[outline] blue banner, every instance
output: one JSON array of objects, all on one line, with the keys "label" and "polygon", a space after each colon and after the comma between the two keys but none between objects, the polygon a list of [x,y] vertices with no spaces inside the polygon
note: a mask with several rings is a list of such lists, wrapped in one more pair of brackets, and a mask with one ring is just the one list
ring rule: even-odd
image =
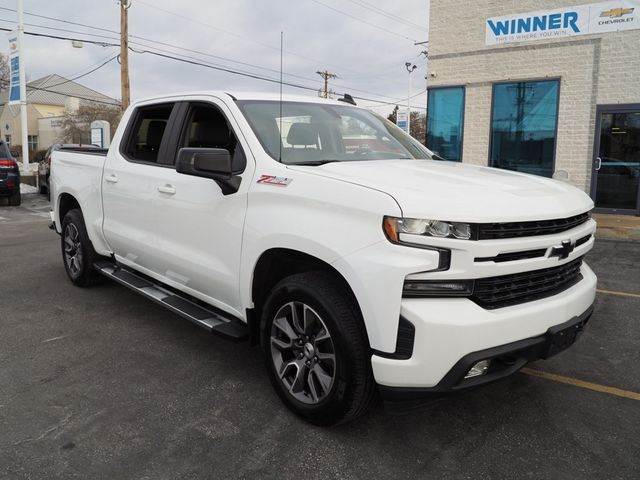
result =
[{"label": "blue banner", "polygon": [[21,66],[20,61],[20,52],[17,35],[12,31],[9,36],[10,51],[9,55],[10,75],[9,98],[9,104],[19,104],[21,100],[20,95],[20,70]]}]

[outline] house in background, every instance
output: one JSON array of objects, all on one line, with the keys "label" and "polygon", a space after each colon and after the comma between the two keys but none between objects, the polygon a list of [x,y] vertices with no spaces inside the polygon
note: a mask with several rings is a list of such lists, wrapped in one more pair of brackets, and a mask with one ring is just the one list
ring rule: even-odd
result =
[{"label": "house in background", "polygon": [[[94,102],[119,106],[118,101],[73,81],[56,74],[52,74],[45,77],[27,83],[27,107],[29,152],[46,149],[51,145],[63,141],[62,122],[66,110],[74,111],[84,104]],[[21,138],[20,105],[8,105],[8,91],[0,92],[0,138],[10,145],[21,145]]]}]

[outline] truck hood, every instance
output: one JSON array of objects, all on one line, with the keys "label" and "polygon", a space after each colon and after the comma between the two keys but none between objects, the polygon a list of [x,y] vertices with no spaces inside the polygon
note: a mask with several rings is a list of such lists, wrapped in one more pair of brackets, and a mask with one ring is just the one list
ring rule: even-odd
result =
[{"label": "truck hood", "polygon": [[292,170],[315,174],[367,187],[387,193],[396,200],[406,218],[423,218],[476,223],[539,220],[568,217],[593,209],[593,202],[584,192],[566,183],[542,177],[504,170],[452,162],[421,160],[376,160],[372,161],[355,161],[330,163],[320,166],[290,166]]}]

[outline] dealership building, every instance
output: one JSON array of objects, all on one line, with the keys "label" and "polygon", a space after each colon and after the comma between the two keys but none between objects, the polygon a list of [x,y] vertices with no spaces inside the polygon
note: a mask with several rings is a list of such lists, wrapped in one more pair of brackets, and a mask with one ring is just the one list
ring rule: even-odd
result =
[{"label": "dealership building", "polygon": [[600,211],[640,215],[640,0],[608,2],[576,5],[574,1],[531,0],[454,2],[447,0],[431,0],[430,17],[427,122],[427,146],[449,160],[496,167],[564,179],[589,193]]}]

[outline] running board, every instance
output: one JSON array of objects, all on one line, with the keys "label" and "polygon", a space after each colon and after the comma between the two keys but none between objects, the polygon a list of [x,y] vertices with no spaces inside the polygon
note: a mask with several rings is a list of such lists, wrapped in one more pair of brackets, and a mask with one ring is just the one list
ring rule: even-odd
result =
[{"label": "running board", "polygon": [[248,339],[248,329],[246,325],[234,317],[229,317],[194,302],[164,287],[159,283],[142,276],[133,271],[110,262],[99,262],[94,265],[99,273],[131,289],[164,307],[212,333],[237,341]]}]

